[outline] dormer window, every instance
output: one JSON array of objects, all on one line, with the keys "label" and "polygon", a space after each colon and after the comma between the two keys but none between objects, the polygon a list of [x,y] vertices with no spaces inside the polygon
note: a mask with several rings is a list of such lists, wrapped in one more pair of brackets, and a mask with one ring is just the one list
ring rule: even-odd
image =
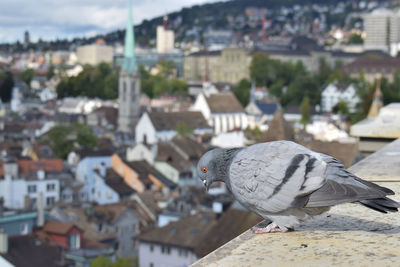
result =
[{"label": "dormer window", "polygon": [[69,237],[69,249],[73,250],[74,249],[80,249],[80,235],[77,233],[73,234],[72,233]]}]

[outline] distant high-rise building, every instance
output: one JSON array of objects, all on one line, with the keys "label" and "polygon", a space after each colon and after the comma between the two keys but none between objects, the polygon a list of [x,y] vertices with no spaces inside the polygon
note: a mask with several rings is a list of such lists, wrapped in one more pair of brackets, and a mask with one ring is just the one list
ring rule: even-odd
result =
[{"label": "distant high-rise building", "polygon": [[140,89],[141,79],[136,65],[134,33],[132,15],[132,0],[130,2],[128,23],[125,36],[124,59],[119,78],[119,102],[118,125],[119,132],[133,133],[136,125],[139,119],[140,113],[139,101],[140,97]]},{"label": "distant high-rise building", "polygon": [[377,49],[389,52],[393,55],[397,55],[397,53],[400,47],[400,11],[395,12],[390,10],[384,9],[378,9],[364,16],[364,26],[366,34],[365,45],[365,49]]},{"label": "distant high-rise building", "polygon": [[100,44],[96,43],[95,44],[80,46],[77,47],[77,54],[78,62],[82,64],[87,64],[96,65],[102,62],[110,63],[113,62],[114,51],[112,46],[108,46],[104,44]]},{"label": "distant high-rise building", "polygon": [[25,31],[24,34],[24,46],[27,47],[30,43],[30,38],[29,31]]},{"label": "distant high-rise building", "polygon": [[164,25],[162,26],[158,26],[157,29],[157,53],[163,54],[172,52],[174,47],[174,33],[172,30],[168,30],[167,28],[168,22],[168,17],[164,15]]}]

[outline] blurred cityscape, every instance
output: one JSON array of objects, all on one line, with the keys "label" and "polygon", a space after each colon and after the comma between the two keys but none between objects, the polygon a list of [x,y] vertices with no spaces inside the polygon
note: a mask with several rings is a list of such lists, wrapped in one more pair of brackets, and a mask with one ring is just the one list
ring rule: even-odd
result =
[{"label": "blurred cityscape", "polygon": [[281,1],[232,0],[189,7],[133,26],[136,4],[126,0],[126,30],[120,30],[90,38],[30,42],[30,32],[21,33],[21,40],[14,43],[0,43],[0,266],[151,266],[188,266],[258,223],[262,218],[249,212],[234,200],[223,184],[217,184],[206,193],[196,171],[197,161],[207,151],[214,147],[230,148],[277,140],[290,140],[340,159],[347,168],[400,136],[400,14],[398,1],[335,0]]}]

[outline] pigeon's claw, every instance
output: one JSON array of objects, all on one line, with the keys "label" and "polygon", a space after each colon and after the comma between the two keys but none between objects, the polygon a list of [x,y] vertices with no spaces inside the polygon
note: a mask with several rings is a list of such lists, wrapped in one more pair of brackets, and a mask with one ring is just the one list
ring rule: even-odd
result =
[{"label": "pigeon's claw", "polygon": [[281,232],[279,233],[287,232],[288,230],[288,228],[282,227],[284,229],[281,229],[278,225],[274,223],[271,223],[265,227],[256,227],[256,226],[252,228],[253,233],[258,234],[266,233],[270,233]]}]

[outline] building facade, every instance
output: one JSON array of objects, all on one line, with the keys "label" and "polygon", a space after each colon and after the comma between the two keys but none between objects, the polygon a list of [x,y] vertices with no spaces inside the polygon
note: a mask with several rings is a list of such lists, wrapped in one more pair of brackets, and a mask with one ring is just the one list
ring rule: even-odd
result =
[{"label": "building facade", "polygon": [[199,94],[194,104],[191,108],[192,111],[200,111],[203,115],[207,121],[213,128],[216,135],[222,132],[226,132],[235,129],[243,129],[247,128],[248,124],[248,119],[246,114],[243,108],[237,99],[233,94],[229,92],[230,93],[222,93],[212,94],[207,96],[203,94]]},{"label": "building facade", "polygon": [[365,48],[370,49],[377,49],[389,52],[394,56],[396,56],[399,49],[400,39],[400,16],[399,11],[395,11],[384,9],[377,9],[372,12],[364,15],[364,26],[366,34],[365,44]]},{"label": "building facade", "polygon": [[60,191],[60,187],[59,180],[55,178],[47,177],[45,171],[41,170],[37,171],[36,175],[28,179],[20,176],[17,162],[9,162],[4,164],[4,179],[0,181],[0,197],[2,197],[4,201],[4,206],[11,209],[20,209],[36,207],[40,193],[42,194],[45,207],[50,207],[55,203],[59,201]]},{"label": "building facade", "polygon": [[360,100],[357,94],[356,89],[353,84],[347,85],[340,84],[334,83],[330,83],[323,89],[321,97],[321,106],[323,112],[331,112],[333,109],[339,102],[344,101],[348,107],[350,112],[355,112],[356,106],[360,101]]},{"label": "building facade", "polygon": [[96,65],[103,62],[108,63],[113,63],[114,51],[112,46],[93,44],[91,45],[79,46],[77,49],[77,53],[78,61],[79,63],[84,64]]},{"label": "building facade", "polygon": [[136,139],[137,143],[152,144],[168,141],[174,138],[178,133],[177,128],[186,128],[192,130],[194,135],[212,134],[212,130],[201,112],[183,111],[181,112],[147,112],[143,113],[136,127]]},{"label": "building facade", "polygon": [[174,47],[174,33],[172,30],[168,30],[165,26],[157,26],[157,32],[156,43],[157,53],[162,54],[166,53],[170,53],[173,51]]},{"label": "building facade", "polygon": [[86,194],[88,201],[97,201],[97,191],[100,181],[97,179],[101,179],[100,178],[98,173],[105,175],[106,169],[111,167],[111,156],[92,156],[83,158],[78,164],[76,171],[76,179],[84,184],[83,190]]}]

